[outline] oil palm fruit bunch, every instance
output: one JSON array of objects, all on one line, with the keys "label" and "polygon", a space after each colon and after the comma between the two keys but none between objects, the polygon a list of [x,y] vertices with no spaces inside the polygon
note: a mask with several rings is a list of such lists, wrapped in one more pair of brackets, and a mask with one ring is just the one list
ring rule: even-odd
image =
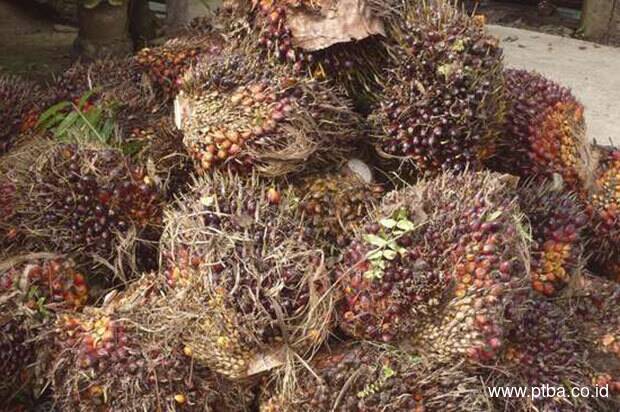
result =
[{"label": "oil palm fruit bunch", "polygon": [[587,387],[594,393],[595,389],[590,377],[592,369],[587,359],[585,349],[578,336],[578,324],[569,312],[556,302],[549,300],[541,300],[534,297],[526,302],[519,308],[509,308],[512,324],[508,331],[506,348],[500,358],[496,370],[491,371],[488,381],[490,387],[542,387],[546,385],[557,390],[557,396],[542,397],[538,399],[524,397],[518,400],[510,398],[498,397],[492,398],[495,410],[512,410],[587,411],[609,410],[597,403],[609,400],[572,397],[570,390],[574,387]]},{"label": "oil palm fruit bunch", "polygon": [[604,277],[615,282],[620,283],[620,258],[616,256],[615,257],[609,258],[603,261],[599,261],[592,259],[589,261],[592,272]]},{"label": "oil palm fruit bunch", "polygon": [[610,392],[614,397],[616,405],[620,405],[620,286],[612,281],[592,276],[583,276],[576,282],[572,297],[565,302],[565,312],[570,313],[575,320],[574,325],[578,325],[579,337],[588,350],[589,362],[594,369],[593,383],[601,386],[608,385]]},{"label": "oil palm fruit bunch", "polygon": [[[343,1],[273,0],[255,0],[250,15],[250,22],[255,31],[258,46],[270,59],[292,66],[297,73],[307,72],[312,76],[321,80],[329,79],[344,85],[351,97],[362,94],[368,95],[374,83],[374,76],[379,74],[381,67],[389,60],[383,41],[384,30],[382,22],[363,1],[354,3]],[[330,20],[343,23],[328,24]]]},{"label": "oil palm fruit bunch", "polygon": [[494,154],[504,115],[502,52],[497,39],[486,34],[484,28],[473,19],[461,13],[445,1],[435,1],[430,4],[426,2],[408,2],[403,7],[391,30],[394,43],[390,48],[394,65],[387,68],[382,80],[384,88],[370,117],[376,151],[383,158],[406,160],[421,173],[436,173],[444,169],[464,170],[467,165],[475,169]]},{"label": "oil palm fruit bunch", "polygon": [[261,61],[255,53],[234,48],[223,51],[220,55],[202,61],[186,75],[179,100],[187,113],[180,122],[187,150],[194,160],[198,173],[206,173],[216,168],[227,167],[240,172],[255,170],[263,175],[276,176],[298,171],[304,167],[332,160],[348,149],[348,145],[359,137],[360,119],[353,111],[350,104],[339,87],[332,87],[316,80],[296,76],[285,66],[270,66]]},{"label": "oil palm fruit bunch", "polygon": [[535,176],[550,178],[555,173],[560,175],[569,189],[576,192],[581,191],[591,178],[588,171],[591,157],[589,143],[585,136],[585,124],[582,105],[575,98],[570,91],[539,74],[522,70],[509,69],[505,71],[505,89],[507,94],[508,108],[504,129],[497,158],[492,161],[494,169],[524,177]]},{"label": "oil palm fruit bunch", "polygon": [[[114,275],[125,278],[136,271],[138,266],[144,266],[155,262],[148,261],[150,246],[147,240],[156,235],[161,216],[161,198],[159,189],[144,167],[135,165],[129,157],[125,156],[117,149],[96,147],[88,144],[68,144],[41,140],[25,145],[0,164],[0,170],[6,171],[9,180],[15,187],[15,215],[0,228],[5,233],[15,233],[13,237],[7,237],[10,244],[16,237],[20,242],[54,248],[60,252],[73,254],[78,262],[86,266],[91,274]],[[109,264],[101,265],[102,259]],[[116,269],[109,271],[110,266]]]},{"label": "oil palm fruit bunch", "polygon": [[31,129],[35,126],[39,115],[39,111],[42,105],[44,106],[47,98],[38,86],[32,83],[14,76],[0,74],[0,100],[2,103],[0,106],[0,155],[9,150],[18,135]]},{"label": "oil palm fruit bunch", "polygon": [[141,278],[136,286],[106,301],[103,307],[87,307],[83,313],[65,313],[58,316],[51,339],[54,351],[53,367],[50,374],[54,399],[60,408],[67,411],[90,410],[119,411],[156,410],[207,410],[240,411],[248,410],[246,405],[249,395],[246,389],[225,381],[203,366],[196,364],[185,354],[176,334],[170,333],[168,319],[162,316],[167,303],[150,283]]},{"label": "oil palm fruit bunch", "polygon": [[337,307],[341,328],[353,337],[387,341],[408,339],[418,350],[439,355],[443,359],[460,357],[477,361],[492,359],[502,347],[505,332],[503,308],[525,281],[528,246],[521,223],[521,213],[514,194],[514,178],[485,172],[477,174],[444,175],[386,195],[380,207],[367,218],[363,227],[355,232],[354,240],[344,254],[343,263],[335,279],[343,295]]},{"label": "oil palm fruit bunch", "polygon": [[167,211],[161,245],[164,275],[171,288],[170,296],[181,296],[173,306],[182,314],[188,314],[183,335],[186,349],[196,361],[232,378],[238,378],[251,374],[253,360],[276,353],[293,351],[301,356],[319,346],[325,338],[331,325],[332,300],[322,251],[304,238],[304,230],[298,218],[292,189],[282,190],[259,181],[255,176],[243,178],[230,172],[226,174],[216,173],[197,182],[189,195],[180,198],[173,209]]},{"label": "oil palm fruit bunch", "polygon": [[520,207],[529,220],[532,235],[530,271],[532,288],[539,293],[546,296],[554,296],[569,283],[577,275],[581,272],[585,250],[585,234],[584,230],[588,221],[587,216],[575,194],[566,193],[562,186],[549,182],[541,184],[531,180],[518,189]]},{"label": "oil palm fruit bunch", "polygon": [[221,37],[213,32],[208,34],[186,36],[172,39],[160,46],[152,48],[146,48],[139,51],[132,61],[135,72],[146,77],[154,89],[158,91],[165,100],[171,100],[179,91],[183,75],[198,59],[202,55],[213,55],[219,52],[223,41]]},{"label": "oil palm fruit bunch", "polygon": [[34,339],[37,334],[42,334],[49,328],[51,311],[74,310],[80,309],[85,303],[88,297],[88,289],[83,275],[78,272],[70,260],[58,255],[43,253],[35,253],[15,256],[5,256],[0,262],[0,334],[0,376],[4,376],[0,384],[0,398],[3,402],[17,394],[31,392],[38,383],[38,363],[44,359],[45,349],[37,346]]},{"label": "oil palm fruit bunch", "polygon": [[590,246],[595,259],[604,263],[611,260],[617,256],[620,245],[620,150],[613,148],[600,147],[596,149],[599,160],[594,182],[586,193],[584,203],[590,218]]},{"label": "oil palm fruit bunch", "polygon": [[382,197],[385,189],[379,184],[367,183],[357,174],[344,170],[336,173],[326,173],[304,177],[295,186],[296,195],[300,198],[299,205],[304,223],[312,231],[315,238],[322,239],[329,245],[339,248],[348,244],[352,231]]},{"label": "oil palm fruit bunch", "polygon": [[297,386],[287,390],[279,387],[273,378],[262,386],[260,412],[324,411],[420,411],[478,411],[485,410],[483,389],[476,377],[466,375],[463,371],[453,367],[441,367],[431,358],[415,357],[393,348],[381,347],[369,344],[340,344],[336,348],[323,350],[310,362],[310,368],[301,370],[297,380]]}]

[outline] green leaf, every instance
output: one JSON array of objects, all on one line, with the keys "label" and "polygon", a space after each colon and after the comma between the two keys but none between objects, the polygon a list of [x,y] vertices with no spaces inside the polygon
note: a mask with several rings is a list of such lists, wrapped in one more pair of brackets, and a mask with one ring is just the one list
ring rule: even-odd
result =
[{"label": "green leaf", "polygon": [[397,222],[397,228],[398,228],[406,232],[412,231],[415,227],[415,226],[412,222],[407,219],[402,219]]},{"label": "green leaf", "polygon": [[81,110],[87,102],[89,98],[93,95],[94,91],[94,90],[90,89],[92,90],[87,91],[80,99],[77,104],[77,107]]},{"label": "green leaf", "polygon": [[382,370],[383,376],[386,379],[388,379],[396,374],[396,372],[388,366],[386,365],[384,365]]},{"label": "green leaf", "polygon": [[387,241],[380,237],[375,235],[370,234],[366,234],[365,236],[364,234],[364,240],[372,245],[379,247],[385,247],[387,243]]},{"label": "green leaf", "polygon": [[397,223],[396,220],[387,218],[388,219],[381,219],[379,223],[383,226],[389,229],[390,229],[396,226]]},{"label": "green leaf", "polygon": [[92,9],[96,7],[100,4],[101,0],[84,0],[82,4],[84,8],[88,9]]},{"label": "green leaf", "polygon": [[98,124],[100,121],[102,116],[102,112],[101,108],[97,107],[93,107],[87,112],[86,112],[81,111],[84,116],[85,121],[89,123],[93,128],[97,128]]},{"label": "green leaf", "polygon": [[40,116],[37,123],[36,127],[41,127],[49,119],[54,117],[62,110],[71,105],[69,102],[63,101],[65,102],[60,102],[50,107],[44,112]]},{"label": "green leaf", "polygon": [[122,6],[125,2],[125,0],[108,0],[108,3],[113,6]]},{"label": "green leaf", "polygon": [[397,253],[396,251],[387,249],[389,250],[387,250],[383,251],[383,257],[387,259],[388,260],[392,260],[396,257]]},{"label": "green leaf", "polygon": [[69,128],[74,125],[79,117],[78,113],[74,111],[74,112],[69,113],[57,127],[54,131],[54,133],[55,137],[59,137],[63,135],[67,130]]},{"label": "green leaf", "polygon": [[398,250],[398,252],[401,256],[405,256],[408,252],[406,248],[402,247],[401,246]]},{"label": "green leaf", "polygon": [[112,134],[114,130],[115,124],[112,120],[108,119],[104,122],[104,124],[100,133],[105,143],[109,142],[112,136]]},{"label": "green leaf", "polygon": [[453,51],[458,52],[462,52],[465,48],[465,47],[463,39],[458,39],[454,44],[452,48]]},{"label": "green leaf", "polygon": [[136,141],[132,142],[128,142],[124,144],[123,144],[121,148],[124,155],[128,156],[132,156],[139,152],[144,146],[144,143],[139,141]]},{"label": "green leaf", "polygon": [[375,249],[367,254],[367,258],[370,260],[374,260],[381,259],[381,258],[383,255],[381,249]]},{"label": "green leaf", "polygon": [[387,245],[392,251],[395,251],[399,249],[399,247],[395,240],[390,240]]}]

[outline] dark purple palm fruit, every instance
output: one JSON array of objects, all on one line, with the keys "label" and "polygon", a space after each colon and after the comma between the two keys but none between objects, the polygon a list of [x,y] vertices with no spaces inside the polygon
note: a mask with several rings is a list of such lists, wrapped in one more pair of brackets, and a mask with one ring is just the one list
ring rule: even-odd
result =
[{"label": "dark purple palm fruit", "polygon": [[485,393],[480,379],[452,366],[441,365],[436,359],[414,356],[393,348],[377,346],[369,344],[349,343],[325,349],[317,354],[307,368],[300,367],[295,386],[291,389],[279,385],[277,372],[274,377],[266,378],[261,390],[260,412],[325,411],[352,412],[407,411],[421,412],[430,410],[455,411],[485,411]]},{"label": "dark purple palm fruit", "polygon": [[36,125],[42,110],[47,104],[49,99],[42,91],[40,87],[33,83],[17,77],[9,75],[0,75],[0,155],[8,151],[18,136],[32,129]]},{"label": "dark purple palm fruit", "polygon": [[509,305],[508,310],[512,323],[506,338],[507,342],[495,368],[489,371],[487,380],[489,387],[507,387],[552,388],[556,395],[544,395],[537,399],[528,396],[517,399],[502,397],[495,397],[491,399],[496,410],[514,410],[585,411],[607,410],[611,403],[605,399],[571,397],[571,388],[586,388],[594,394],[595,386],[591,379],[593,368],[587,357],[587,352],[579,337],[578,331],[580,326],[577,320],[557,302],[535,298],[522,302],[520,307]]},{"label": "dark purple palm fruit", "polygon": [[166,214],[165,228],[160,247],[165,279],[170,288],[170,296],[179,296],[173,305],[181,313],[191,314],[181,335],[187,350],[195,360],[226,376],[237,379],[254,374],[257,360],[261,369],[266,359],[281,354],[288,359],[304,357],[319,347],[331,330],[333,300],[323,251],[305,238],[304,227],[298,217],[296,199],[291,188],[283,190],[260,181],[256,176],[242,177],[230,172],[226,174],[217,172],[196,182],[190,193],[180,198]]},{"label": "dark purple palm fruit", "polygon": [[377,89],[376,78],[388,61],[388,56],[384,41],[384,32],[383,23],[378,15],[364,1],[353,3],[344,1],[272,0],[253,1],[254,7],[249,13],[250,24],[255,33],[258,46],[268,59],[291,66],[296,73],[306,73],[319,80],[329,80],[343,86],[350,97],[360,104],[373,99]]},{"label": "dark purple palm fruit", "polygon": [[15,235],[5,237],[8,247],[16,237],[22,242],[49,248],[65,253],[71,253],[80,264],[85,266],[91,275],[99,273],[108,281],[113,276],[124,280],[141,267],[148,267],[155,264],[151,243],[156,240],[161,219],[162,204],[159,186],[143,165],[139,166],[119,150],[86,145],[51,142],[41,140],[33,144],[27,144],[4,162],[0,162],[0,170],[6,170],[8,178],[15,188],[14,216],[6,222],[0,222],[0,229]]},{"label": "dark purple palm fruit", "polygon": [[343,295],[337,307],[341,328],[348,334],[357,338],[388,341],[410,340],[419,351],[438,354],[443,360],[461,357],[476,361],[489,361],[501,350],[505,333],[503,308],[525,281],[528,248],[520,212],[514,193],[514,181],[510,177],[487,173],[454,175],[447,173],[433,180],[423,181],[414,186],[387,195],[379,208],[369,216],[344,254],[343,263],[336,275],[335,281]]},{"label": "dark purple palm fruit", "polygon": [[186,107],[180,127],[184,133],[184,143],[198,170],[202,174],[221,168],[228,168],[240,172],[248,172],[254,170],[263,175],[276,176],[298,171],[312,165],[329,163],[350,149],[349,145],[360,137],[361,119],[353,111],[350,103],[338,87],[332,87],[320,81],[296,76],[285,66],[270,66],[261,61],[256,53],[249,51],[243,52],[236,48],[226,50],[216,57],[202,61],[187,74],[178,100],[180,105]]},{"label": "dark purple palm fruit", "polygon": [[184,351],[177,332],[181,322],[168,318],[170,308],[167,301],[158,289],[156,277],[147,276],[140,279],[126,291],[106,300],[103,307],[86,307],[83,313],[68,312],[58,316],[53,333],[45,339],[55,348],[50,377],[55,402],[64,411],[95,410],[196,410],[248,411],[251,394],[248,388],[227,381],[208,369],[194,362]]},{"label": "dark purple palm fruit", "polygon": [[410,167],[422,173],[437,173],[444,169],[460,171],[466,168],[477,169],[489,158],[494,155],[504,115],[502,52],[497,39],[487,35],[483,27],[474,19],[461,13],[447,2],[439,1],[429,5],[425,2],[404,5],[391,30],[394,43],[391,47],[395,67],[388,67],[383,77],[384,88],[370,117],[376,151],[384,158],[410,161]]},{"label": "dark purple palm fruit", "polygon": [[505,125],[497,157],[491,161],[492,168],[523,177],[536,176],[549,179],[556,173],[560,175],[570,191],[580,192],[591,178],[588,166],[591,160],[590,146],[585,135],[584,109],[567,88],[563,87],[539,74],[522,70],[509,69],[505,71],[505,88],[507,95],[508,107]]},{"label": "dark purple palm fruit", "polygon": [[565,192],[562,186],[550,182],[542,183],[530,180],[518,189],[520,207],[529,221],[532,235],[530,273],[532,288],[539,293],[546,296],[554,296],[569,283],[574,277],[580,273],[585,262],[585,248],[586,238],[584,230],[588,219],[576,195]]},{"label": "dark purple palm fruit", "polygon": [[594,182],[583,194],[583,201],[590,220],[588,229],[589,243],[589,248],[594,260],[604,264],[617,258],[620,247],[620,150],[612,147],[597,147],[596,151],[598,159],[598,165],[594,172],[595,176]]}]

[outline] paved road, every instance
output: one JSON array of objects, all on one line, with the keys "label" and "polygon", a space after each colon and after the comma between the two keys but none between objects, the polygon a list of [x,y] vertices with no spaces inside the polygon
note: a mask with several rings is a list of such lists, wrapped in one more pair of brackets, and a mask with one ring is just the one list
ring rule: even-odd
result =
[{"label": "paved road", "polygon": [[571,88],[574,95],[584,103],[589,137],[603,143],[609,143],[610,139],[616,146],[620,146],[620,48],[607,47],[583,41],[519,29],[490,25],[489,31],[500,38],[505,51],[505,61],[507,66],[535,70],[560,83]]}]

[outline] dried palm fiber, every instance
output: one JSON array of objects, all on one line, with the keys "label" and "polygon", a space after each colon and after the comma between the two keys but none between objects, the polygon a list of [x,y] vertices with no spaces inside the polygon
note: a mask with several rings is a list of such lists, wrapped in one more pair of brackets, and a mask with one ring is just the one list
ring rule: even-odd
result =
[{"label": "dried palm fiber", "polygon": [[175,97],[180,89],[182,78],[186,71],[201,58],[207,58],[219,54],[225,39],[215,29],[211,29],[207,26],[201,26],[201,30],[191,30],[165,42],[163,45],[151,48],[141,49],[131,61],[132,68],[138,77],[146,80],[164,101],[168,101]]},{"label": "dried palm fiber", "polygon": [[506,347],[494,366],[488,370],[489,376],[487,381],[488,387],[551,387],[557,391],[557,396],[542,397],[535,399],[528,397],[517,398],[492,397],[493,410],[530,411],[534,410],[551,412],[592,411],[612,410],[610,399],[579,397],[571,397],[571,388],[588,388],[593,394],[596,389],[592,378],[594,370],[588,358],[587,348],[583,345],[579,337],[580,326],[576,319],[556,301],[540,299],[535,293],[515,311],[510,311],[511,325],[508,331]]},{"label": "dried palm fiber", "polygon": [[341,328],[353,337],[387,341],[409,340],[419,352],[437,355],[446,360],[464,358],[473,361],[490,361],[502,349],[506,330],[503,311],[507,302],[514,298],[525,284],[529,269],[529,248],[525,227],[515,194],[515,178],[485,172],[453,175],[448,173],[386,195],[380,207],[369,215],[362,228],[356,230],[354,240],[345,252],[342,266],[336,273],[336,282],[343,295],[337,306]]},{"label": "dried palm fiber", "polygon": [[580,339],[587,348],[588,361],[596,371],[592,382],[601,386],[609,385],[610,395],[612,395],[617,407],[620,407],[620,285],[612,281],[597,277],[584,275],[575,282],[571,295],[563,302],[566,313],[571,313],[574,318],[574,323],[578,328]]},{"label": "dried palm fiber", "polygon": [[31,129],[35,126],[41,110],[49,101],[49,96],[44,93],[38,85],[15,76],[0,73],[0,155],[8,151],[13,144],[18,135]]},{"label": "dried palm fiber", "polygon": [[161,282],[155,275],[142,276],[125,291],[108,298],[101,307],[86,307],[82,313],[67,312],[58,316],[52,336],[47,338],[54,350],[54,357],[50,376],[54,399],[58,407],[64,411],[142,411],[146,410],[233,411],[248,411],[252,394],[248,388],[227,381],[194,361],[184,353],[176,331],[180,325],[172,323],[166,315],[170,308],[159,286]]},{"label": "dried palm fiber", "polygon": [[586,260],[585,253],[586,236],[584,231],[588,220],[587,216],[575,194],[568,193],[561,182],[540,182],[530,179],[520,186],[518,191],[520,208],[527,217],[531,228],[532,243],[530,247],[531,261],[531,283],[534,290],[546,296],[554,296],[570,282],[572,278],[581,273],[582,267]]},{"label": "dried palm fiber", "polygon": [[345,343],[331,349],[326,348],[315,357],[306,368],[301,368],[296,380],[288,390],[282,387],[277,375],[266,379],[261,391],[260,412],[312,411],[455,411],[488,411],[482,383],[478,377],[466,374],[458,364],[448,366],[442,365],[432,358],[416,357],[391,347],[362,343]]},{"label": "dried palm fiber", "polygon": [[112,276],[125,280],[140,268],[156,264],[153,240],[157,239],[161,220],[162,202],[160,189],[145,167],[139,166],[117,149],[97,146],[89,142],[70,144],[44,140],[36,140],[25,144],[0,160],[0,170],[4,180],[14,187],[13,217],[0,221],[0,245],[5,248],[17,243],[27,245],[31,248],[44,247],[71,254],[90,275],[100,275],[101,279],[111,280]]},{"label": "dried palm fiber", "polygon": [[362,177],[349,170],[344,169],[337,172],[314,174],[301,178],[294,184],[295,192],[299,199],[299,206],[302,220],[310,235],[320,243],[325,245],[327,250],[338,249],[348,244],[354,229],[373,207],[382,197],[384,193],[384,187],[379,184],[364,181]]},{"label": "dried palm fiber", "polygon": [[228,174],[216,173],[196,182],[191,194],[180,198],[173,209],[168,210],[165,217],[165,229],[160,248],[165,279],[180,299],[175,305],[185,325],[183,337],[187,349],[195,360],[231,378],[239,378],[252,374],[257,359],[276,359],[275,363],[311,354],[324,340],[332,324],[332,297],[322,251],[304,237],[304,228],[296,214],[297,209],[291,189],[282,190],[260,182],[256,175],[244,179],[230,172]]},{"label": "dried palm fiber", "polygon": [[589,227],[590,237],[590,249],[595,259],[604,263],[618,256],[620,248],[620,150],[612,147],[599,147],[595,148],[599,166],[595,169],[595,179],[589,190],[584,192],[584,202],[586,210],[590,217]]},{"label": "dried palm fiber", "polygon": [[361,103],[368,100],[372,101],[378,86],[376,80],[382,69],[388,62],[388,56],[384,41],[384,31],[382,21],[372,13],[366,0],[324,0],[320,1],[254,0],[248,18],[252,31],[251,35],[264,55],[270,60],[289,65],[298,73],[305,73],[320,80],[329,80],[344,87],[350,97]]},{"label": "dried palm fiber", "polygon": [[585,122],[583,114],[584,109],[569,90],[536,73],[522,70],[509,69],[505,71],[505,87],[508,106],[506,119],[497,157],[491,160],[491,166],[499,171],[525,177],[534,176],[549,178],[555,173],[560,175],[570,190],[579,192],[592,181],[591,168],[592,156],[589,143],[585,135]]},{"label": "dried palm fiber", "polygon": [[46,332],[51,327],[51,312],[69,309],[78,310],[85,305],[88,295],[88,288],[83,275],[77,271],[72,261],[62,256],[49,253],[32,253],[13,256],[3,256],[0,260],[0,377],[0,401],[3,405],[10,400],[36,391],[41,384],[40,379],[41,363],[45,356],[45,349],[36,346],[35,337]]},{"label": "dried palm fiber", "polygon": [[213,58],[201,60],[186,76],[179,99],[187,108],[187,115],[181,120],[181,128],[184,133],[184,141],[199,173],[207,173],[213,169],[225,167],[241,172],[253,170],[265,176],[279,176],[317,165],[328,164],[352,149],[349,145],[360,138],[361,118],[354,113],[348,100],[344,97],[341,89],[316,80],[297,76],[285,66],[271,66],[261,61],[257,54],[240,46],[234,45]]},{"label": "dried palm fiber", "polygon": [[436,173],[444,169],[464,170],[467,165],[472,169],[477,169],[494,154],[504,116],[505,107],[503,93],[502,52],[497,39],[486,34],[484,28],[472,18],[461,13],[447,1],[437,1],[430,5],[425,2],[406,3],[402,8],[402,16],[395,20],[392,30],[393,44],[390,49],[394,65],[387,67],[382,77],[383,89],[370,118],[374,143],[378,154],[384,158],[409,161],[411,167],[421,173]]}]

